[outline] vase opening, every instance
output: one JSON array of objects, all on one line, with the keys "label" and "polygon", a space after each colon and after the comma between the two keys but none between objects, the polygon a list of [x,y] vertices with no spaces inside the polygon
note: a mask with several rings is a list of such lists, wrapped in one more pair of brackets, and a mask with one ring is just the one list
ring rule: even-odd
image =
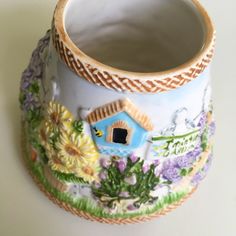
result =
[{"label": "vase opening", "polygon": [[65,29],[73,42],[81,51],[96,60],[102,63],[119,69],[137,72],[158,72],[165,71],[180,66],[193,58],[204,46],[206,31],[203,18],[196,6],[192,1],[178,0],[132,0],[128,1],[124,0],[115,1],[111,4],[109,0],[70,0],[67,4],[64,13],[64,17]]}]

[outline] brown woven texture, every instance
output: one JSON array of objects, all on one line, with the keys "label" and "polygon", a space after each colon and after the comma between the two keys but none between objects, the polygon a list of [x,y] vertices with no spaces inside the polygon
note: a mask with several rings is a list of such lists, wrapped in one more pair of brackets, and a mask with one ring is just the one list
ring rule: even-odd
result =
[{"label": "brown woven texture", "polygon": [[175,89],[183,86],[199,76],[207,67],[212,60],[214,54],[215,48],[215,34],[212,39],[210,47],[200,60],[194,62],[192,66],[184,71],[175,75],[167,75],[167,77],[163,79],[134,79],[129,78],[129,76],[125,77],[121,77],[115,73],[110,72],[102,70],[96,67],[96,65],[91,65],[82,61],[70,48],[64,41],[64,37],[59,32],[55,24],[55,19],[53,19],[52,26],[52,38],[53,44],[59,56],[62,60],[74,73],[80,77],[85,79],[91,83],[113,90],[120,92],[126,91],[134,93],[156,93],[163,92]]},{"label": "brown woven texture", "polygon": [[31,176],[36,184],[37,184],[39,188],[53,203],[57,205],[61,208],[75,215],[83,218],[87,220],[101,222],[99,223],[114,224],[120,225],[131,224],[140,223],[149,221],[155,218],[158,218],[165,215],[175,209],[181,205],[195,192],[196,188],[194,189],[188,194],[184,197],[178,202],[168,206],[165,208],[152,214],[148,215],[139,216],[128,218],[103,218],[97,217],[73,207],[69,204],[61,201],[59,200],[49,192],[48,192],[44,186],[40,181],[32,172],[29,165],[27,163],[26,156],[26,137],[25,139],[23,128],[22,130],[22,151],[24,162],[26,165],[28,171]]}]

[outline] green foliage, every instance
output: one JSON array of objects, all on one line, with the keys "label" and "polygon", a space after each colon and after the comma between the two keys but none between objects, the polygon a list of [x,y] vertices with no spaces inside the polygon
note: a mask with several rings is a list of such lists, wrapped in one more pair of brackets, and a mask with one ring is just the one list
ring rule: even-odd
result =
[{"label": "green foliage", "polygon": [[83,121],[80,121],[77,120],[73,121],[72,125],[73,129],[77,135],[78,135],[82,134],[83,130]]},{"label": "green foliage", "polygon": [[83,178],[80,178],[76,176],[73,174],[67,174],[56,171],[53,171],[53,175],[61,181],[64,182],[70,182],[75,183],[88,184],[88,182],[84,181]]},{"label": "green foliage", "polygon": [[40,144],[38,148],[39,151],[39,155],[42,160],[44,164],[47,164],[49,160],[46,154],[46,152],[45,148],[41,145]]},{"label": "green foliage", "polygon": [[26,119],[28,122],[31,128],[34,129],[38,127],[43,118],[41,112],[41,108],[36,108],[38,109],[31,110],[26,113]]},{"label": "green foliage", "polygon": [[37,80],[36,82],[35,82],[29,87],[28,91],[34,94],[39,94],[40,90],[39,84]]},{"label": "green foliage", "polygon": [[206,152],[209,142],[209,140],[208,135],[209,137],[208,132],[208,127],[206,127],[203,132],[202,136],[201,137],[201,146],[204,152],[205,150]]},{"label": "green foliage", "polygon": [[[151,165],[148,171],[144,175],[143,169],[144,161],[139,158],[134,164],[128,157],[127,162],[127,166],[123,172],[119,170],[117,161],[113,159],[111,164],[108,168],[104,168],[103,171],[108,177],[101,181],[101,186],[98,187],[94,186],[92,188],[93,194],[105,205],[111,208],[115,206],[116,203],[122,200],[135,199],[135,206],[138,207],[142,204],[155,202],[158,199],[150,196],[150,194],[160,182],[160,178],[155,175],[155,166]],[[130,183],[126,180],[133,177],[135,177],[135,183]],[[122,195],[123,192],[128,193],[126,196]]]},{"label": "green foliage", "polygon": [[57,149],[56,144],[60,138],[60,132],[56,130],[57,131],[52,132],[52,133],[49,138],[49,143],[54,149],[55,151]]},{"label": "green foliage", "polygon": [[186,176],[188,174],[188,170],[184,169],[182,169],[180,174],[182,175],[180,176]]}]

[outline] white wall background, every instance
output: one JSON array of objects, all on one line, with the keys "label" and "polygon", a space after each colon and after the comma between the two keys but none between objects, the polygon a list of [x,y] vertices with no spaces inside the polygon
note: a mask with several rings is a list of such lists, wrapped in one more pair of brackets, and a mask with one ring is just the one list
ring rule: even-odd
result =
[{"label": "white wall background", "polygon": [[215,159],[208,177],[201,185],[195,195],[180,208],[167,216],[141,225],[121,226],[110,226],[97,223],[91,223],[68,214],[51,203],[38,189],[27,174],[20,158],[20,133],[18,100],[18,91],[20,74],[28,62],[30,55],[38,40],[50,26],[51,18],[57,0],[46,1],[30,0],[0,0],[0,131],[1,135],[0,142],[0,236],[61,236],[65,235],[76,236],[87,236],[94,235],[98,236],[109,235],[116,236],[120,235],[125,236],[131,235],[140,236],[160,235],[165,236],[236,236],[236,230],[236,151],[234,142],[236,129],[236,108],[235,104],[236,96],[236,74],[235,69],[236,39],[236,4],[234,0],[222,1],[212,1],[202,0],[215,22],[218,31],[217,50],[212,70],[215,107],[218,126],[215,149]]}]

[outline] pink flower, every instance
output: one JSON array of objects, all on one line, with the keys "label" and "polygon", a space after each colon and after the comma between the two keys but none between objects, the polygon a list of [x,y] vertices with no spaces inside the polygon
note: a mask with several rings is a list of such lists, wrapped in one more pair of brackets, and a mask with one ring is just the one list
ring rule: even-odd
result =
[{"label": "pink flower", "polygon": [[107,178],[107,172],[103,171],[99,174],[99,178],[102,180],[106,180]]},{"label": "pink flower", "polygon": [[138,158],[133,152],[130,156],[130,161],[131,159],[132,163],[136,163],[138,159]]},{"label": "pink flower", "polygon": [[100,160],[100,163],[102,167],[107,169],[107,167],[108,169],[111,164],[111,161],[108,159],[103,158],[103,159]]},{"label": "pink flower", "polygon": [[118,161],[118,168],[121,173],[123,173],[126,168],[127,163],[123,160],[119,160],[121,161]]},{"label": "pink flower", "polygon": [[137,183],[137,179],[135,174],[134,173],[131,177],[127,177],[125,178],[125,182],[128,183],[128,184],[133,186],[134,185]]},{"label": "pink flower", "polygon": [[126,208],[130,211],[134,211],[138,209],[132,204],[131,204]]},{"label": "pink flower", "polygon": [[150,165],[146,164],[145,164],[142,169],[144,174],[146,174],[150,169]]}]

